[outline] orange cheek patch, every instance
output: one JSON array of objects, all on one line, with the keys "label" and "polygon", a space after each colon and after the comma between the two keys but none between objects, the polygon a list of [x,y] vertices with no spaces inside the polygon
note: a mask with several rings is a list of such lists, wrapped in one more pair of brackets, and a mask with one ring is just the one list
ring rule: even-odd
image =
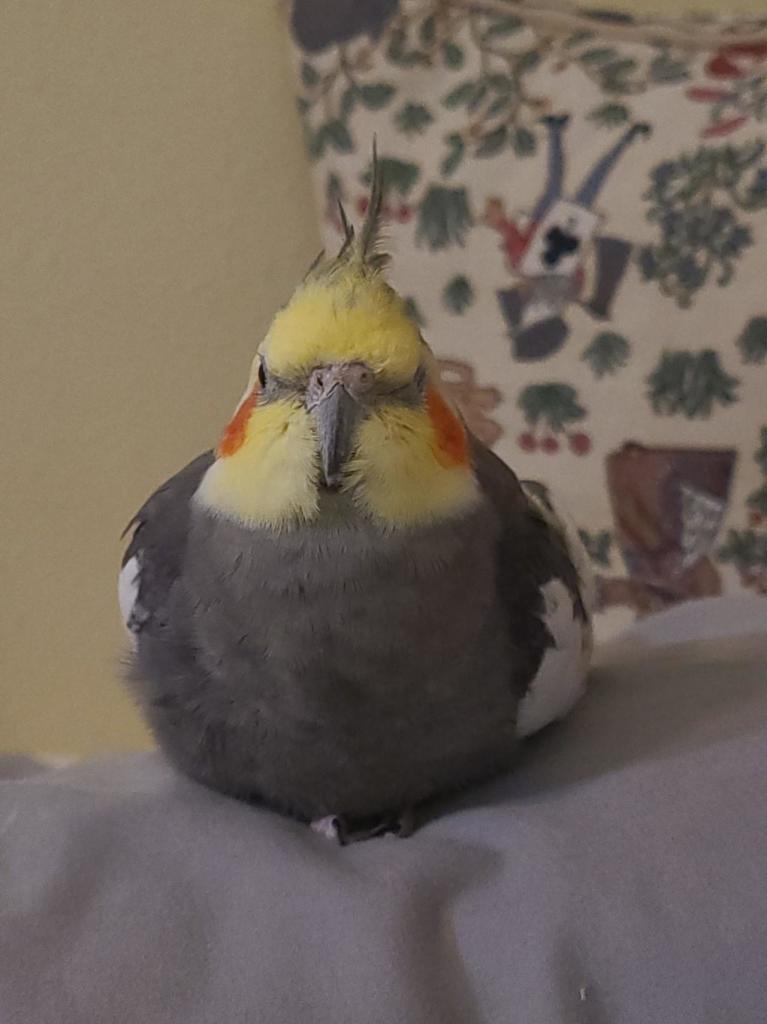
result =
[{"label": "orange cheek patch", "polygon": [[258,388],[254,388],[251,392],[241,403],[232,419],[227,426],[217,449],[217,454],[223,457],[230,456],[237,452],[245,441],[247,425],[251,415],[257,405],[259,394]]},{"label": "orange cheek patch", "polygon": [[469,460],[468,442],[465,430],[461,422],[436,389],[429,388],[427,394],[427,412],[437,435],[438,456],[441,463],[446,466],[466,465]]}]

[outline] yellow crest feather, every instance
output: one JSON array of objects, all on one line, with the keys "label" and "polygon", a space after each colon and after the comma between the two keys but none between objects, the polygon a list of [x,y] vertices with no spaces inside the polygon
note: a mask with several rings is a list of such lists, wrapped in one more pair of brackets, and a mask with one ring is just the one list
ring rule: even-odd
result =
[{"label": "yellow crest feather", "polygon": [[276,315],[261,349],[271,372],[286,377],[303,374],[317,365],[338,361],[365,361],[374,371],[403,382],[411,378],[418,368],[424,349],[418,328],[408,314],[403,301],[377,273],[362,273],[352,265],[324,279],[311,279],[301,286],[287,306]]}]

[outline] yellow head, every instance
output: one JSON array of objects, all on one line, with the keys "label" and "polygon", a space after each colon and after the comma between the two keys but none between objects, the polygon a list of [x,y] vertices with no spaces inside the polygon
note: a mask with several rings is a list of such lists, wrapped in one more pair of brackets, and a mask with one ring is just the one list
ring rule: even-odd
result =
[{"label": "yellow head", "polygon": [[256,356],[246,392],[217,449],[217,458],[202,481],[197,500],[215,512],[255,527],[281,529],[314,519],[319,514],[322,492],[339,491],[348,495],[359,512],[387,527],[424,523],[455,515],[477,500],[465,426],[440,390],[434,360],[404,304],[382,276],[386,258],[376,250],[381,194],[380,178],[374,160],[374,182],[368,214],[358,239],[345,220],[346,240],[336,259],[316,263],[286,306],[276,316]]}]

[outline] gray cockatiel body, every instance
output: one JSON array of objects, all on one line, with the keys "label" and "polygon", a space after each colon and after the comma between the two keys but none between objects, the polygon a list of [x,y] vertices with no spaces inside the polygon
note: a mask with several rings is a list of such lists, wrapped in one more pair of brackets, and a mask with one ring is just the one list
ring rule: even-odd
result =
[{"label": "gray cockatiel body", "polygon": [[[133,676],[146,719],[171,760],[201,782],[241,798],[258,799],[308,820],[337,815],[352,818],[391,814],[501,770],[511,763],[524,722],[518,727],[520,703],[535,727],[536,704],[554,701],[552,719],[561,716],[581,693],[589,630],[582,586],[563,533],[553,529],[504,464],[474,441],[474,464],[486,500],[461,519],[398,532],[381,532],[353,512],[345,498],[329,494],[318,522],[284,535],[250,529],[196,507],[191,498],[213,456],[202,455],[155,494],[137,516],[135,533],[125,557],[127,577],[137,583],[128,621],[136,636]],[[564,668],[552,682],[545,661],[552,654],[564,657]],[[551,609],[551,592],[565,607]]]},{"label": "gray cockatiel body", "polygon": [[211,787],[312,821],[333,822],[331,831],[375,833],[421,802],[490,776],[511,764],[519,738],[565,713],[582,693],[590,648],[588,563],[576,537],[554,518],[545,492],[520,485],[512,471],[471,436],[440,392],[429,351],[397,297],[380,278],[381,257],[372,256],[373,220],[356,243],[351,232],[339,258],[311,275],[274,324],[257,358],[251,384],[218,450],[201,456],[158,490],[138,513],[120,577],[121,606],[134,641],[132,679],[142,709],[162,748],[183,771]]}]

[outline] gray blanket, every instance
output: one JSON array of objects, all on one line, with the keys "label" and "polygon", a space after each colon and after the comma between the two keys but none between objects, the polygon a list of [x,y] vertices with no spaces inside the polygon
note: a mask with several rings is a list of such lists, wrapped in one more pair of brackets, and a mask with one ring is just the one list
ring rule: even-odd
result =
[{"label": "gray blanket", "polygon": [[533,740],[515,774],[449,803],[410,840],[388,838],[340,849],[296,823],[213,794],[176,775],[156,753],[108,759],[56,771],[36,771],[32,763],[8,762],[8,780],[0,785],[0,1021],[4,1024],[234,1024],[238,1022],[348,1024],[761,1024],[767,1009],[767,631],[713,639],[728,608],[743,630],[767,619],[767,603],[721,608],[714,602],[682,618],[670,612],[606,651],[589,694],[569,720]]}]

